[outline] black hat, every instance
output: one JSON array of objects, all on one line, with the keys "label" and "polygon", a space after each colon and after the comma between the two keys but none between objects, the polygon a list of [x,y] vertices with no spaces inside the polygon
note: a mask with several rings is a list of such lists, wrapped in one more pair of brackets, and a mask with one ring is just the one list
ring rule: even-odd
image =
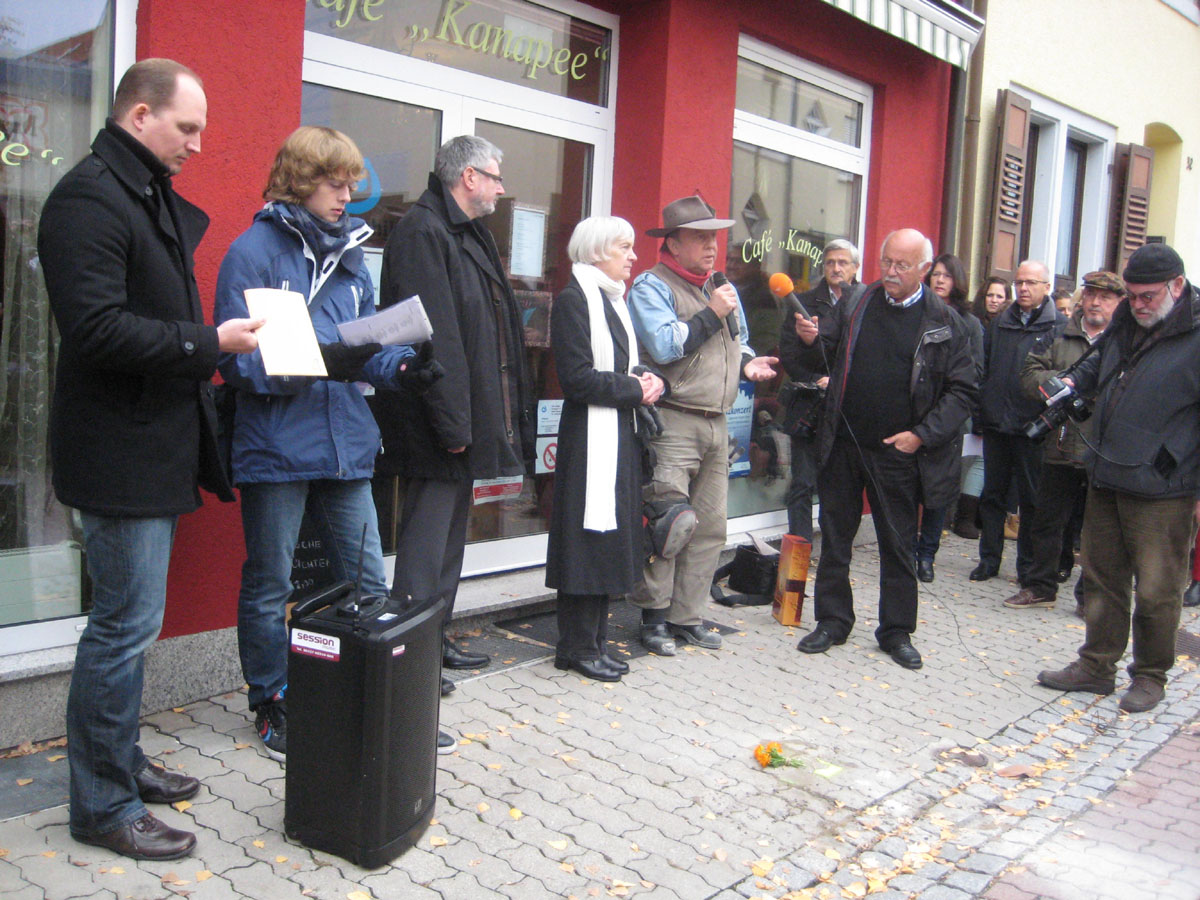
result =
[{"label": "black hat", "polygon": [[1123,272],[1123,277],[1126,282],[1137,284],[1153,284],[1168,281],[1184,273],[1183,261],[1176,251],[1165,243],[1151,243],[1142,246],[1131,255]]}]

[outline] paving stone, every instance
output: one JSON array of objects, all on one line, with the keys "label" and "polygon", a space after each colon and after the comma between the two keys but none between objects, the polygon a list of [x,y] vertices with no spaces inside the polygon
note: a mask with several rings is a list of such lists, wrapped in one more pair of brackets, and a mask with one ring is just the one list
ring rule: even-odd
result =
[{"label": "paving stone", "polygon": [[970,900],[970,894],[961,891],[943,884],[939,884],[931,887],[919,893],[917,900]]}]

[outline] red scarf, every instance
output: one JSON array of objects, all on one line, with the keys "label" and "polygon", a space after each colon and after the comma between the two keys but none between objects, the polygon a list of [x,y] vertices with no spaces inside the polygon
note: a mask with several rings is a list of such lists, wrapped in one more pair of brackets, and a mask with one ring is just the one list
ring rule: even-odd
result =
[{"label": "red scarf", "polygon": [[659,258],[659,262],[666,266],[682,278],[698,287],[703,287],[711,275],[711,273],[697,274],[683,268],[670,253],[665,250],[660,249]]}]

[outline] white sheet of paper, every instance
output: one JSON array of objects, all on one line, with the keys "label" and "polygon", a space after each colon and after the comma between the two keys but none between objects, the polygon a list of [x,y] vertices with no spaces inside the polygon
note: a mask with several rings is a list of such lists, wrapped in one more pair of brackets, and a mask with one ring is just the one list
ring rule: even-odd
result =
[{"label": "white sheet of paper", "polygon": [[257,332],[264,367],[268,375],[276,376],[289,375],[325,377],[327,373],[308,311],[304,295],[297,292],[270,288],[252,288],[244,291],[250,317],[265,318],[266,322]]},{"label": "white sheet of paper", "polygon": [[962,456],[982,456],[983,450],[982,436],[971,434],[966,434],[963,438]]},{"label": "white sheet of paper", "polygon": [[399,344],[414,344],[429,340],[432,335],[432,327],[418,295],[414,295],[370,316],[339,324],[338,331],[344,343],[351,346],[359,346],[367,343],[376,342],[385,346]]}]

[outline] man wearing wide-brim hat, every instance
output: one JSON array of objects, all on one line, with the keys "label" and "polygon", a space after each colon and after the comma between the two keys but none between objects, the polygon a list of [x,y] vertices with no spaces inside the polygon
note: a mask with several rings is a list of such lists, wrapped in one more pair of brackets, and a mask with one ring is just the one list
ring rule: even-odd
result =
[{"label": "man wearing wide-brim hat", "polygon": [[674,655],[676,639],[711,649],[720,648],[721,638],[703,627],[701,614],[709,598],[712,577],[725,542],[729,452],[725,412],[733,405],[741,378],[759,382],[774,377],[775,357],[756,357],[748,342],[748,333],[736,289],[713,269],[717,258],[718,232],[731,228],[734,220],[715,217],[715,210],[697,195],[676,200],[663,209],[663,226],[647,230],[646,235],[663,238],[658,263],[635,280],[629,294],[630,314],[641,353],[652,358],[671,387],[670,398],[659,402],[664,429],[654,440],[656,466],[645,499],[687,501],[695,510],[698,525],[689,543],[672,559],[655,558],[648,565],[632,599],[642,610],[641,641],[657,655]]},{"label": "man wearing wide-brim hat", "polygon": [[1200,512],[1200,294],[1185,278],[1183,259],[1166,243],[1145,244],[1132,254],[1123,272],[1125,299],[1117,308],[1099,350],[1079,364],[1071,381],[1083,397],[1095,396],[1090,445],[1085,455],[1089,481],[1082,536],[1086,636],[1075,660],[1061,670],[1042,670],[1037,681],[1053,689],[1108,694],[1115,690],[1116,666],[1132,636],[1131,682],[1118,707],[1129,713],[1154,708],[1164,697],[1167,674],[1174,664],[1183,590],[1189,579],[1189,557]]}]

